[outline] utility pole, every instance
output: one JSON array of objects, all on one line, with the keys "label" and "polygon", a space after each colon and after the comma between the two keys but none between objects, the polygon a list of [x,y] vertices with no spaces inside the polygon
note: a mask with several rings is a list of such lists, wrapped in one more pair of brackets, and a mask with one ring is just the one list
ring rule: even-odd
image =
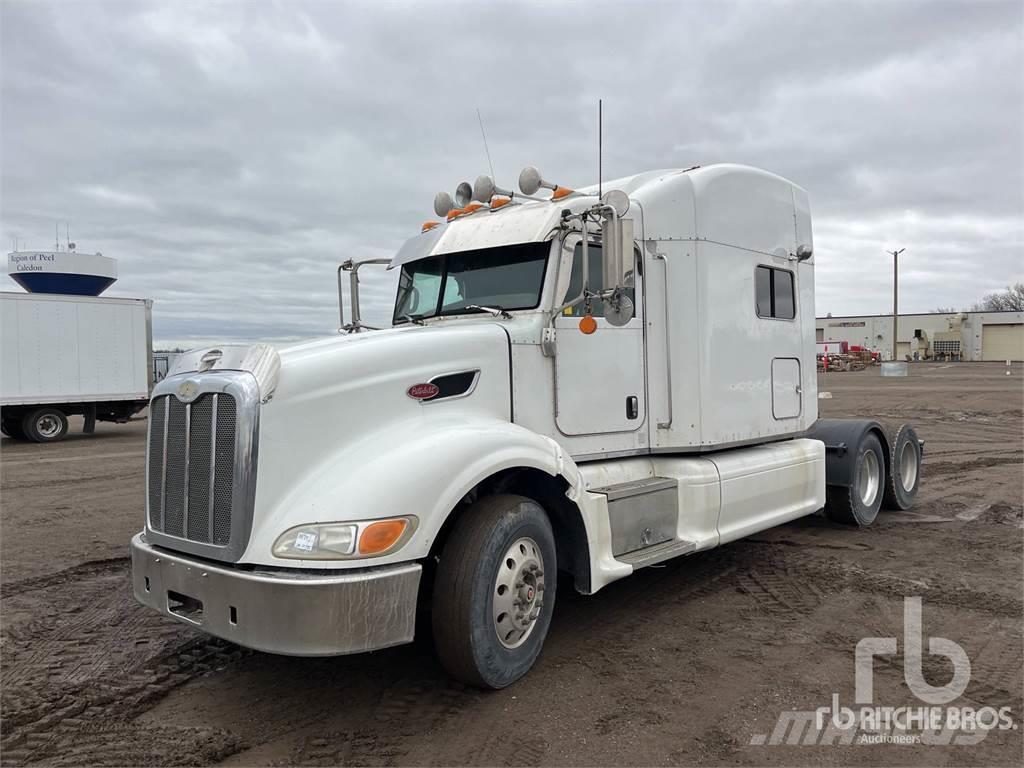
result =
[{"label": "utility pole", "polygon": [[891,252],[885,251],[893,256],[894,261],[893,282],[893,314],[892,361],[897,360],[898,317],[898,256],[907,249],[902,248]]}]

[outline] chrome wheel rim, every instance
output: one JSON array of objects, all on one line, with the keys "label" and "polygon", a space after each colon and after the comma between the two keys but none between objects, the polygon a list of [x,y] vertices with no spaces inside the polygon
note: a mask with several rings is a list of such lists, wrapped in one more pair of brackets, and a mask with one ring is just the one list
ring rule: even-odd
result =
[{"label": "chrome wheel rim", "polygon": [[498,639],[506,648],[513,649],[524,643],[533,631],[542,610],[545,585],[543,556],[537,543],[529,537],[522,537],[515,541],[504,554],[499,566],[493,589],[493,625]]},{"label": "chrome wheel rim", "polygon": [[859,494],[863,504],[869,507],[873,504],[879,492],[880,480],[880,465],[875,451],[868,450],[861,457],[858,485]]},{"label": "chrome wheel rim", "polygon": [[917,455],[912,442],[908,441],[904,443],[900,452],[899,459],[899,470],[902,483],[903,489],[908,491],[912,489],[917,480],[918,468]]},{"label": "chrome wheel rim", "polygon": [[61,430],[61,424],[59,419],[55,416],[51,414],[45,414],[38,418],[35,425],[37,433],[46,438],[50,438],[59,434]]}]

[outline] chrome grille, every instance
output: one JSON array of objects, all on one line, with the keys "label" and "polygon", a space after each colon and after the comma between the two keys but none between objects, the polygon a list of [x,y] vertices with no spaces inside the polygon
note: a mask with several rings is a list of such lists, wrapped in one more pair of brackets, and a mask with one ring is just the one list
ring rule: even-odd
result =
[{"label": "chrome grille", "polygon": [[234,489],[237,402],[232,395],[221,392],[200,394],[192,403],[184,403],[172,395],[155,397],[151,403],[148,474],[149,526],[152,531],[190,541],[217,546],[226,546],[231,542]]}]

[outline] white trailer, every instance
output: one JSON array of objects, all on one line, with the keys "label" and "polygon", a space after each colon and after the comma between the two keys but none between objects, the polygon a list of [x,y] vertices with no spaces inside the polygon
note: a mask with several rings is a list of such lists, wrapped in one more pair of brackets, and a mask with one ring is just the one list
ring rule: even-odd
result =
[{"label": "white trailer", "polygon": [[85,416],[85,432],[92,432],[96,420],[124,422],[148,404],[152,364],[151,301],[145,300],[50,294],[2,292],[0,296],[0,426],[7,437],[48,443],[63,438],[68,431],[68,415],[77,414]]},{"label": "white trailer", "polygon": [[392,329],[369,332],[359,316],[357,262],[346,262],[355,300],[345,334],[276,351],[263,345],[209,348],[182,355],[152,395],[145,528],[132,542],[134,592],[141,603],[244,646],[283,654],[330,655],[370,650],[413,640],[418,606],[429,610],[437,652],[452,675],[478,686],[501,688],[528,672],[541,650],[562,578],[586,594],[667,558],[687,556],[821,510],[843,524],[870,525],[882,506],[907,509],[917,492],[922,445],[908,426],[886,432],[872,420],[826,421],[817,419],[813,246],[807,193],[779,176],[738,165],[647,172],[578,192],[547,183],[530,167],[520,176],[521,195],[498,190],[487,176],[457,190],[458,209],[443,192],[434,207],[446,221],[426,223],[388,265],[401,271]]}]

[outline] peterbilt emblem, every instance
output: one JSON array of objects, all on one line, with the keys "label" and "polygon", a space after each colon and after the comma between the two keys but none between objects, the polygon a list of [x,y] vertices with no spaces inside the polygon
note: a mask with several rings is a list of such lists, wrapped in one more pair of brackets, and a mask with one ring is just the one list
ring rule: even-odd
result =
[{"label": "peterbilt emblem", "polygon": [[186,402],[191,402],[198,395],[199,385],[195,380],[189,379],[180,384],[176,393],[179,400]]},{"label": "peterbilt emblem", "polygon": [[208,370],[220,360],[223,355],[222,349],[211,349],[202,355],[200,359],[200,371],[204,371]]},{"label": "peterbilt emblem", "polygon": [[436,396],[440,391],[438,386],[432,383],[421,383],[411,386],[407,391],[407,395],[412,398],[418,400],[426,400]]}]

